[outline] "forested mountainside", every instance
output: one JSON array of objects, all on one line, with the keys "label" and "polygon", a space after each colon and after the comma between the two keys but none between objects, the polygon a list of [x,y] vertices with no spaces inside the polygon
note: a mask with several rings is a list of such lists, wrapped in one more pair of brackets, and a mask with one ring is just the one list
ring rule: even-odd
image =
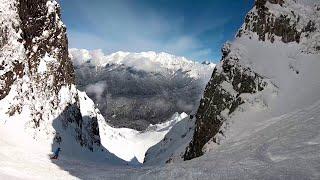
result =
[{"label": "forested mountainside", "polygon": [[118,52],[110,55],[106,55],[99,50],[90,51],[82,49],[70,49],[71,57],[75,65],[77,87],[81,90],[86,92],[95,103],[109,124],[115,127],[121,127],[132,128],[138,130],[145,130],[149,125],[164,122],[177,112],[189,114],[196,109],[203,92],[204,88],[210,77],[214,68],[214,64],[208,63],[203,64],[165,53],[145,52],[140,53]]}]

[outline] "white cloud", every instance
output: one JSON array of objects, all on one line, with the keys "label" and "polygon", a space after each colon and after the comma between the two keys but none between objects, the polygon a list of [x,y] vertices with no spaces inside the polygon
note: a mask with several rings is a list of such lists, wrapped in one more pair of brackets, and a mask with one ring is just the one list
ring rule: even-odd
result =
[{"label": "white cloud", "polygon": [[104,91],[106,88],[106,82],[102,81],[100,82],[98,82],[94,84],[90,84],[87,86],[85,91],[88,93],[93,94],[95,94],[95,98],[99,101],[102,99],[102,95]]}]

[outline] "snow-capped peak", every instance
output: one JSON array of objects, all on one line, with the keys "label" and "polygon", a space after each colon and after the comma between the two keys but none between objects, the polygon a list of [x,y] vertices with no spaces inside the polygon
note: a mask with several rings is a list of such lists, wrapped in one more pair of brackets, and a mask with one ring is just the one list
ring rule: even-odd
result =
[{"label": "snow-capped peak", "polygon": [[69,50],[71,58],[76,66],[80,66],[86,63],[90,64],[90,65],[99,67],[113,64],[118,65],[123,65],[134,68],[134,69],[149,72],[155,72],[170,71],[173,73],[179,71],[187,72],[188,75],[193,78],[198,78],[203,75],[204,69],[214,69],[215,64],[211,63],[210,66],[193,61],[189,60],[186,58],[177,56],[163,52],[158,53],[153,51],[143,52],[138,53],[126,52],[120,51],[109,55],[105,55],[100,49],[96,50],[89,51],[84,49],[77,49],[73,48]]}]

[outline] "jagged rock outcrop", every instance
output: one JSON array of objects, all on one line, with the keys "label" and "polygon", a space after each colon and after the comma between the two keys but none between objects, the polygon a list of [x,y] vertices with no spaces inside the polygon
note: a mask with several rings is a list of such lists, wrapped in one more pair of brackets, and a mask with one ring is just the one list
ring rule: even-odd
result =
[{"label": "jagged rock outcrop", "polygon": [[51,55],[57,60],[59,64],[51,74],[53,77],[53,90],[57,93],[61,87],[66,84],[70,84],[74,83],[74,71],[71,60],[68,56],[68,41],[66,35],[66,27],[62,24],[60,14],[60,9],[55,1],[39,0],[27,1],[29,0],[20,0],[18,7],[18,11],[21,22],[22,38],[24,42],[24,46],[26,50],[26,54],[28,61],[29,70],[30,74],[35,74],[40,63],[40,59],[46,56],[46,54]]},{"label": "jagged rock outcrop", "polygon": [[193,138],[184,155],[184,160],[189,160],[193,158],[201,156],[203,154],[202,147],[211,139],[216,143],[215,135],[219,133],[224,133],[219,129],[226,120],[228,114],[230,114],[240,105],[244,102],[240,96],[243,93],[255,93],[264,89],[267,84],[260,75],[251,70],[250,68],[241,66],[238,62],[239,60],[236,55],[231,53],[229,48],[229,44],[226,44],[222,50],[223,56],[220,69],[216,68],[205,90],[204,95],[200,102],[200,105],[196,114],[196,126]]},{"label": "jagged rock outcrop", "polygon": [[48,139],[55,139],[58,144],[62,143],[70,136],[82,146],[92,150],[96,147],[100,146],[99,130],[97,121],[94,117],[84,120],[81,114],[77,90],[74,85],[75,80],[73,66],[68,54],[68,42],[66,34],[66,28],[61,20],[60,7],[55,0],[1,0],[0,5],[0,101],[1,105],[0,112],[3,118],[13,119],[22,116],[25,121],[26,130],[35,138]]},{"label": "jagged rock outcrop", "polygon": [[[245,18],[245,22],[237,34],[236,44],[232,43],[227,43],[222,50],[223,56],[221,62],[214,71],[212,77],[205,90],[203,98],[201,99],[199,108],[196,114],[195,132],[192,139],[183,156],[183,160],[189,160],[201,156],[204,150],[204,146],[209,142],[219,143],[218,137],[224,136],[224,132],[222,128],[228,119],[237,108],[247,101],[243,99],[242,94],[254,94],[263,90],[268,86],[276,86],[268,81],[269,77],[265,77],[267,73],[262,73],[263,68],[259,60],[249,59],[254,57],[246,56],[247,51],[255,48],[253,44],[257,40],[256,44],[261,43],[265,43],[265,48],[269,47],[276,43],[278,44],[274,46],[284,47],[288,45],[281,44],[297,43],[302,44],[299,51],[305,53],[318,53],[319,41],[319,35],[314,33],[317,29],[318,14],[318,5],[304,6],[305,1],[281,0],[257,0],[254,7]],[[289,61],[288,69],[293,69],[297,75],[299,71],[295,69],[291,62]],[[281,71],[276,75],[279,79]],[[283,60],[285,65],[287,60]],[[295,59],[291,57],[292,61]]]},{"label": "jagged rock outcrop", "polygon": [[[255,3],[255,9],[247,14],[244,25],[238,32],[237,37],[241,37],[244,34],[248,34],[245,32],[255,32],[259,36],[259,40],[266,41],[264,40],[269,40],[274,43],[276,37],[280,37],[283,43],[295,42],[300,43],[301,34],[304,32],[311,32],[315,30],[315,22],[309,19],[308,23],[303,26],[299,26],[298,24],[301,23],[301,15],[297,14],[292,10],[288,14],[288,12],[278,15],[272,13],[266,5],[268,3],[274,5],[278,5],[284,8],[285,4],[286,5],[284,0],[257,0]],[[291,3],[290,1],[287,2]]]}]

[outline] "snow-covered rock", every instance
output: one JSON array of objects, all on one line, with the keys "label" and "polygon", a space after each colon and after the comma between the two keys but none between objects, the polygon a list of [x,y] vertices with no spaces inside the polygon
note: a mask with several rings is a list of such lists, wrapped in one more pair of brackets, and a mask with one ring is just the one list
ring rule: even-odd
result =
[{"label": "snow-covered rock", "polygon": [[146,166],[163,166],[167,163],[180,162],[182,161],[181,157],[182,157],[185,149],[188,145],[192,138],[194,132],[195,120],[194,118],[192,119],[188,116],[173,126],[172,128],[165,136],[160,142],[148,149],[148,150],[145,155],[144,164]]},{"label": "snow-covered rock", "polygon": [[[80,156],[91,151],[100,152],[103,148],[100,141],[98,122],[96,116],[87,117],[83,116],[80,110],[81,106],[77,89],[76,90],[73,65],[68,55],[68,46],[67,42],[66,29],[61,20],[60,11],[60,7],[55,0],[39,0],[35,1],[15,0],[0,0],[0,49],[0,119],[1,125],[10,129],[25,132],[37,142],[40,142],[54,150],[59,145],[63,150],[65,155],[76,155]],[[17,128],[9,126],[13,123]],[[104,154],[108,157],[108,152]],[[110,157],[114,157],[109,153]]]},{"label": "snow-covered rock", "polygon": [[256,125],[269,118],[276,117],[311,105],[320,99],[320,85],[319,81],[320,55],[320,10],[318,1],[270,0],[257,0],[254,7],[248,14],[234,41],[226,43],[222,49],[223,56],[221,63],[217,65],[210,80],[205,89],[204,95],[200,102],[199,108],[196,114],[196,119],[193,137],[187,148],[183,149],[171,147],[173,154],[168,158],[166,152],[158,154],[155,158],[163,156],[167,158],[161,162],[171,159],[179,159],[190,160],[214,149],[226,139],[232,141],[242,134],[249,134],[257,129]]}]

